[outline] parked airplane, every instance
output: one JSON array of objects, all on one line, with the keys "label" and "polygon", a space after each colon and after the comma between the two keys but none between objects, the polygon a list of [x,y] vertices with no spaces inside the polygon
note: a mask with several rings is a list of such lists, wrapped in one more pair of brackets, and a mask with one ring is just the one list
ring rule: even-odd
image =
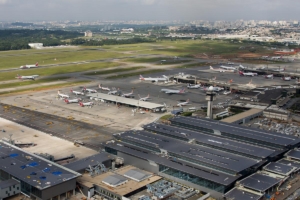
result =
[{"label": "parked airplane", "polygon": [[141,101],[148,101],[150,98],[149,93],[148,96],[141,98],[140,95],[138,95],[140,99],[138,100]]},{"label": "parked airplane", "polygon": [[150,81],[155,82],[164,81],[168,81],[169,80],[167,76],[163,75],[163,77],[161,78],[157,77],[159,78],[150,78],[152,77],[144,78],[141,74],[139,79],[143,81]]},{"label": "parked airplane", "polygon": [[70,90],[73,94],[78,95],[84,95],[84,93],[83,92],[75,91],[72,89]]},{"label": "parked airplane", "polygon": [[298,78],[297,77],[295,83],[298,84],[300,84],[300,82]]},{"label": "parked airplane", "polygon": [[20,66],[21,69],[34,68],[38,67],[38,62],[34,65],[26,65]]},{"label": "parked airplane", "polygon": [[111,90],[107,87],[102,87],[100,83],[98,87],[102,90],[106,91],[110,91]]},{"label": "parked airplane", "polygon": [[86,91],[90,93],[97,93],[97,90],[93,89],[89,89],[85,87],[84,87],[83,91]]},{"label": "parked airplane", "polygon": [[274,56],[270,58],[273,60],[283,59],[282,58],[282,56]]},{"label": "parked airplane", "polygon": [[216,68],[212,68],[214,67],[210,66],[210,69],[214,71],[221,72],[234,72],[234,70],[230,69]]},{"label": "parked airplane", "polygon": [[61,98],[69,98],[69,95],[63,94],[59,92],[61,91],[58,91],[58,96]]},{"label": "parked airplane", "polygon": [[274,77],[274,75],[272,74],[268,75],[265,75],[265,78],[268,79],[273,79]]},{"label": "parked airplane", "polygon": [[239,74],[242,76],[253,76],[251,77],[256,76],[259,74],[251,72],[244,73],[246,72],[239,71]]},{"label": "parked airplane", "polygon": [[122,97],[130,98],[134,98],[133,94],[133,90],[129,93],[122,94]]},{"label": "parked airplane", "polygon": [[112,88],[112,90],[108,92],[108,95],[120,95],[120,92],[118,87],[118,91],[116,88]]},{"label": "parked airplane", "polygon": [[184,91],[185,89],[178,90],[166,89],[161,89],[161,92],[165,92],[167,94],[180,94],[184,93]]},{"label": "parked airplane", "polygon": [[87,102],[85,103],[81,102],[78,104],[82,107],[89,106],[87,107],[91,107],[95,104],[92,102]]},{"label": "parked airplane", "polygon": [[224,93],[222,94],[226,95],[231,94],[231,91],[224,91]]},{"label": "parked airplane", "polygon": [[211,90],[217,92],[224,90],[225,89],[221,87],[217,87],[209,86],[211,87],[207,87],[203,88],[205,92],[206,91]]},{"label": "parked airplane", "polygon": [[17,78],[23,80],[29,79],[34,80],[36,80],[34,79],[40,76],[38,75],[24,76],[22,76],[18,74],[17,75],[16,79]]},{"label": "parked airplane", "polygon": [[180,107],[185,106],[189,104],[189,100],[188,98],[186,102],[178,102],[177,106],[178,106]]},{"label": "parked airplane", "polygon": [[77,98],[76,99],[68,100],[70,99],[65,99],[65,101],[67,104],[72,103],[77,103],[81,101],[83,99]]},{"label": "parked airplane", "polygon": [[220,68],[222,68],[228,70],[237,70],[237,68],[235,67],[230,67],[221,65]]},{"label": "parked airplane", "polygon": [[201,85],[199,84],[194,85],[192,84],[188,84],[187,88],[192,89],[197,89],[201,87]]},{"label": "parked airplane", "polygon": [[272,71],[279,72],[285,71],[285,68],[281,69],[283,68],[278,68],[280,69],[271,69]]},{"label": "parked airplane", "polygon": [[282,77],[282,80],[286,81],[290,81],[291,79],[291,77]]},{"label": "parked airplane", "polygon": [[240,65],[238,66],[242,69],[246,69],[247,67],[242,66],[244,65]]}]

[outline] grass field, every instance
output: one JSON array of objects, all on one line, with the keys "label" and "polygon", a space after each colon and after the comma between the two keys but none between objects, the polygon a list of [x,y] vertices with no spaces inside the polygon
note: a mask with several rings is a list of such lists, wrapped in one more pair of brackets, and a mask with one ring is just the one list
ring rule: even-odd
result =
[{"label": "grass field", "polygon": [[0,89],[9,88],[13,88],[21,86],[26,86],[34,84],[45,83],[47,83],[55,81],[61,81],[69,79],[71,77],[61,77],[57,78],[49,78],[37,80],[36,81],[28,80],[24,81],[20,80],[20,82],[16,82],[12,83],[2,84],[0,85]]},{"label": "grass field", "polygon": [[133,76],[139,76],[141,74],[150,74],[154,73],[163,72],[167,70],[158,69],[154,69],[152,70],[147,70],[136,72],[129,73],[120,75],[116,75],[107,77],[107,79],[116,79],[125,78]]},{"label": "grass field", "polygon": [[102,75],[116,73],[130,71],[141,69],[145,68],[147,67],[143,67],[142,66],[138,67],[134,67],[126,68],[115,69],[102,71],[97,71],[83,74],[86,75]]},{"label": "grass field", "polygon": [[194,68],[199,67],[213,65],[210,63],[196,63],[198,64],[192,63],[194,64],[187,64],[180,66],[174,67],[177,68]]},{"label": "grass field", "polygon": [[0,75],[0,81],[4,81],[11,80],[15,79],[16,75],[18,74],[26,76],[27,75],[34,75],[34,74],[42,76],[47,76],[65,74],[75,72],[79,72],[91,70],[98,70],[107,68],[111,67],[115,67],[119,65],[116,63],[89,63],[85,64],[77,65],[63,66],[44,68],[38,68],[26,70],[22,70],[6,72],[1,72]]},{"label": "grass field", "polygon": [[100,50],[94,49],[96,50],[86,49],[78,49],[69,51],[71,50],[60,51],[62,50],[55,51],[51,50],[51,51],[42,50],[39,52],[31,52],[31,51],[19,53],[15,52],[14,54],[5,54],[3,55],[0,51],[0,69],[17,68],[23,65],[30,64],[34,64],[38,62],[40,66],[51,64],[56,64],[69,62],[73,62],[93,60],[98,60],[112,58],[119,58],[125,55],[114,52],[108,52]]},{"label": "grass field", "polygon": [[38,91],[51,89],[62,88],[60,87],[74,86],[88,83],[91,81],[78,81],[74,82],[71,82],[60,84],[51,85],[47,86],[43,86],[32,88],[23,89],[17,90],[12,91],[0,92],[0,95],[9,95],[17,93],[33,91]]},{"label": "grass field", "polygon": [[177,64],[189,62],[193,61],[191,60],[186,60],[176,59],[168,57],[155,57],[153,58],[136,58],[126,59],[125,61],[129,62],[140,63],[154,63],[154,62],[158,65],[164,65]]}]

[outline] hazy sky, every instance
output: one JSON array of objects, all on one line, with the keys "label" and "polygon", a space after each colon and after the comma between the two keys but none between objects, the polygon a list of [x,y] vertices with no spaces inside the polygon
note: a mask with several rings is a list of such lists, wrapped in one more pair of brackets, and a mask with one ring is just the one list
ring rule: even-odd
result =
[{"label": "hazy sky", "polygon": [[73,20],[195,20],[200,19],[213,21],[218,20],[233,20],[242,19],[246,20],[253,19],[281,20],[299,19],[300,0],[0,0],[0,21],[7,21],[16,20],[20,21],[31,20],[64,20],[68,19]]}]

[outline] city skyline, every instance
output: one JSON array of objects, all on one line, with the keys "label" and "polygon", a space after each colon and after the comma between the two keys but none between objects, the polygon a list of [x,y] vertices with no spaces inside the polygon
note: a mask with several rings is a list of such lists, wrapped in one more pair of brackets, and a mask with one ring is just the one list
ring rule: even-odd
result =
[{"label": "city skyline", "polygon": [[41,0],[30,0],[26,1],[18,0],[0,0],[0,17],[1,21],[28,21],[51,20],[85,20],[89,21],[96,20],[114,20],[118,21],[139,20],[180,20],[184,21],[193,20],[203,20],[216,21],[221,20],[232,21],[240,19],[249,20],[298,20],[297,9],[300,5],[300,2],[289,0],[284,1],[274,0],[250,0],[246,2],[235,0],[163,0],[90,0],[53,0],[49,1]]}]

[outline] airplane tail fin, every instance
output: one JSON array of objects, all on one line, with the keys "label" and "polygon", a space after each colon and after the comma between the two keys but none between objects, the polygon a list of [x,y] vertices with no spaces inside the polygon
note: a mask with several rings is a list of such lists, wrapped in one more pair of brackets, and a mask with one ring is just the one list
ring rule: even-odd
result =
[{"label": "airplane tail fin", "polygon": [[189,102],[189,100],[188,98],[186,102]]},{"label": "airplane tail fin", "polygon": [[58,94],[60,94],[60,91],[58,89]]},{"label": "airplane tail fin", "polygon": [[169,78],[165,75],[163,75],[163,77],[168,79]]},{"label": "airplane tail fin", "polygon": [[214,69],[211,65],[210,68],[212,71]]},{"label": "airplane tail fin", "polygon": [[238,74],[243,75],[243,72],[241,71],[238,72],[240,73]]},{"label": "airplane tail fin", "polygon": [[82,108],[84,106],[82,102],[79,102],[79,104]]},{"label": "airplane tail fin", "polygon": [[64,102],[69,103],[69,100],[67,99],[64,100],[66,101]]},{"label": "airplane tail fin", "polygon": [[73,92],[73,89],[69,90],[72,92]]},{"label": "airplane tail fin", "polygon": [[185,89],[184,88],[180,90],[180,93],[184,93]]},{"label": "airplane tail fin", "polygon": [[20,80],[21,78],[21,77],[18,73],[17,76]]},{"label": "airplane tail fin", "polygon": [[151,96],[148,94],[147,98],[149,98]]},{"label": "airplane tail fin", "polygon": [[144,78],[141,74],[140,76],[140,80],[144,80]]},{"label": "airplane tail fin", "polygon": [[37,66],[39,65],[37,61],[35,65],[35,66],[39,67]]}]

